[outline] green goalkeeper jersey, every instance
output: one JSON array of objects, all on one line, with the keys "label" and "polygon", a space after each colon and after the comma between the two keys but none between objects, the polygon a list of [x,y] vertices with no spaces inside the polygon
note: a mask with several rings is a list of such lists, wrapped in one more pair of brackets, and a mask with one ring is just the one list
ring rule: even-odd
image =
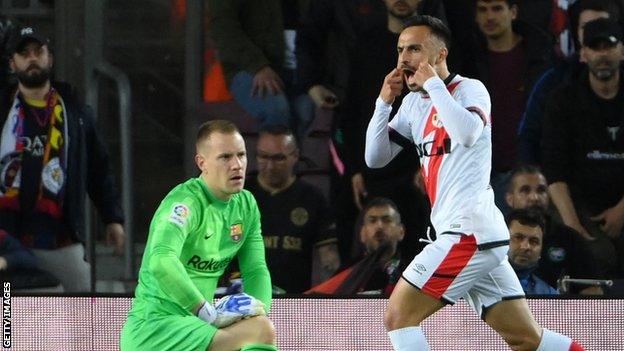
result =
[{"label": "green goalkeeper jersey", "polygon": [[201,178],[193,178],[175,187],[162,201],[153,218],[139,274],[139,280],[130,316],[146,319],[153,314],[166,314],[191,315],[193,308],[203,300],[212,302],[218,280],[232,259],[237,255],[243,280],[244,291],[263,302],[268,310],[271,303],[271,280],[265,261],[264,243],[261,234],[259,211],[255,199],[246,189],[232,196],[228,202],[217,199],[210,191]]}]

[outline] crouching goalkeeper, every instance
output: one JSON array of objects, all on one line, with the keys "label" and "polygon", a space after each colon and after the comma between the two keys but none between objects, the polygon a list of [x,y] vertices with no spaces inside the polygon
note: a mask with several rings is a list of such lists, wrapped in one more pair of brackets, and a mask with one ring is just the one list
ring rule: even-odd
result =
[{"label": "crouching goalkeeper", "polygon": [[[153,217],[139,275],[139,280],[132,306],[122,331],[120,344],[123,351],[142,350],[190,350],[231,351],[275,350],[275,331],[271,322],[266,316],[271,303],[271,280],[266,264],[258,207],[252,195],[243,189],[247,160],[244,141],[235,125],[227,121],[209,121],[201,126],[197,136],[195,161],[201,172],[200,176],[178,185],[165,197]],[[244,294],[226,296],[213,306],[212,302],[218,279],[234,256],[237,256],[244,283]]]}]

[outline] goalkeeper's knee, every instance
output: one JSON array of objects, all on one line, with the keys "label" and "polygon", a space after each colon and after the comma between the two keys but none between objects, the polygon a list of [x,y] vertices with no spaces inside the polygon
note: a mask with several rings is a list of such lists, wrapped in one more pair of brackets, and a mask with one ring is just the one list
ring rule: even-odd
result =
[{"label": "goalkeeper's knee", "polygon": [[268,317],[264,316],[257,316],[248,319],[240,323],[245,323],[244,328],[245,332],[250,334],[245,339],[249,345],[254,344],[261,344],[270,345],[276,343],[276,331],[274,326],[272,322]]}]

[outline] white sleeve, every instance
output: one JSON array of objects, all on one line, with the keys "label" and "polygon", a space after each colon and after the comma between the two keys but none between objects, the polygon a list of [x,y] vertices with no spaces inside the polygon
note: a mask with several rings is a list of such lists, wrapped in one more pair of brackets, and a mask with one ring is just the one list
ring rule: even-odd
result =
[{"label": "white sleeve", "polygon": [[451,138],[466,147],[470,147],[476,142],[483,131],[484,127],[489,123],[490,108],[490,98],[486,88],[479,80],[467,79],[461,81],[454,93],[456,99],[450,94],[442,80],[438,77],[432,77],[425,82],[423,87],[429,95],[437,111],[441,122]]},{"label": "white sleeve", "polygon": [[[375,111],[369,123],[366,134],[365,155],[365,160],[368,167],[375,168],[381,168],[388,164],[402,149],[402,147],[391,141],[389,134],[389,125],[388,120],[392,110],[392,105],[385,103],[379,96],[375,103]],[[403,104],[392,121],[392,125],[396,125],[401,118],[403,108]]]}]

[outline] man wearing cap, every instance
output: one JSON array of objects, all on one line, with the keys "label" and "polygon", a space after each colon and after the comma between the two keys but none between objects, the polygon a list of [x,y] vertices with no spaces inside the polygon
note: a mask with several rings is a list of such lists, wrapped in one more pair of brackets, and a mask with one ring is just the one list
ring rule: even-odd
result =
[{"label": "man wearing cap", "polygon": [[597,265],[599,278],[624,277],[624,238],[622,231],[624,220],[624,133],[622,126],[624,122],[624,85],[620,63],[624,58],[621,29],[617,22],[609,19],[597,19],[586,24],[584,28],[583,43],[580,53],[581,62],[586,64],[585,71],[575,80],[554,91],[546,108],[542,144],[544,172],[549,182],[549,190],[552,200],[565,224],[582,234],[588,241],[588,246]]},{"label": "man wearing cap", "polygon": [[107,241],[114,242],[116,250],[120,252],[124,242],[123,217],[106,150],[95,130],[95,124],[89,108],[77,102],[72,96],[70,86],[50,81],[53,59],[47,38],[32,27],[23,27],[18,29],[8,45],[10,70],[17,80],[17,84],[0,92],[0,229],[19,239],[24,246],[31,248],[41,263],[41,267],[58,277],[66,292],[90,291],[90,266],[84,259],[84,242],[86,238],[84,225],[85,193],[89,194],[106,226]]}]

